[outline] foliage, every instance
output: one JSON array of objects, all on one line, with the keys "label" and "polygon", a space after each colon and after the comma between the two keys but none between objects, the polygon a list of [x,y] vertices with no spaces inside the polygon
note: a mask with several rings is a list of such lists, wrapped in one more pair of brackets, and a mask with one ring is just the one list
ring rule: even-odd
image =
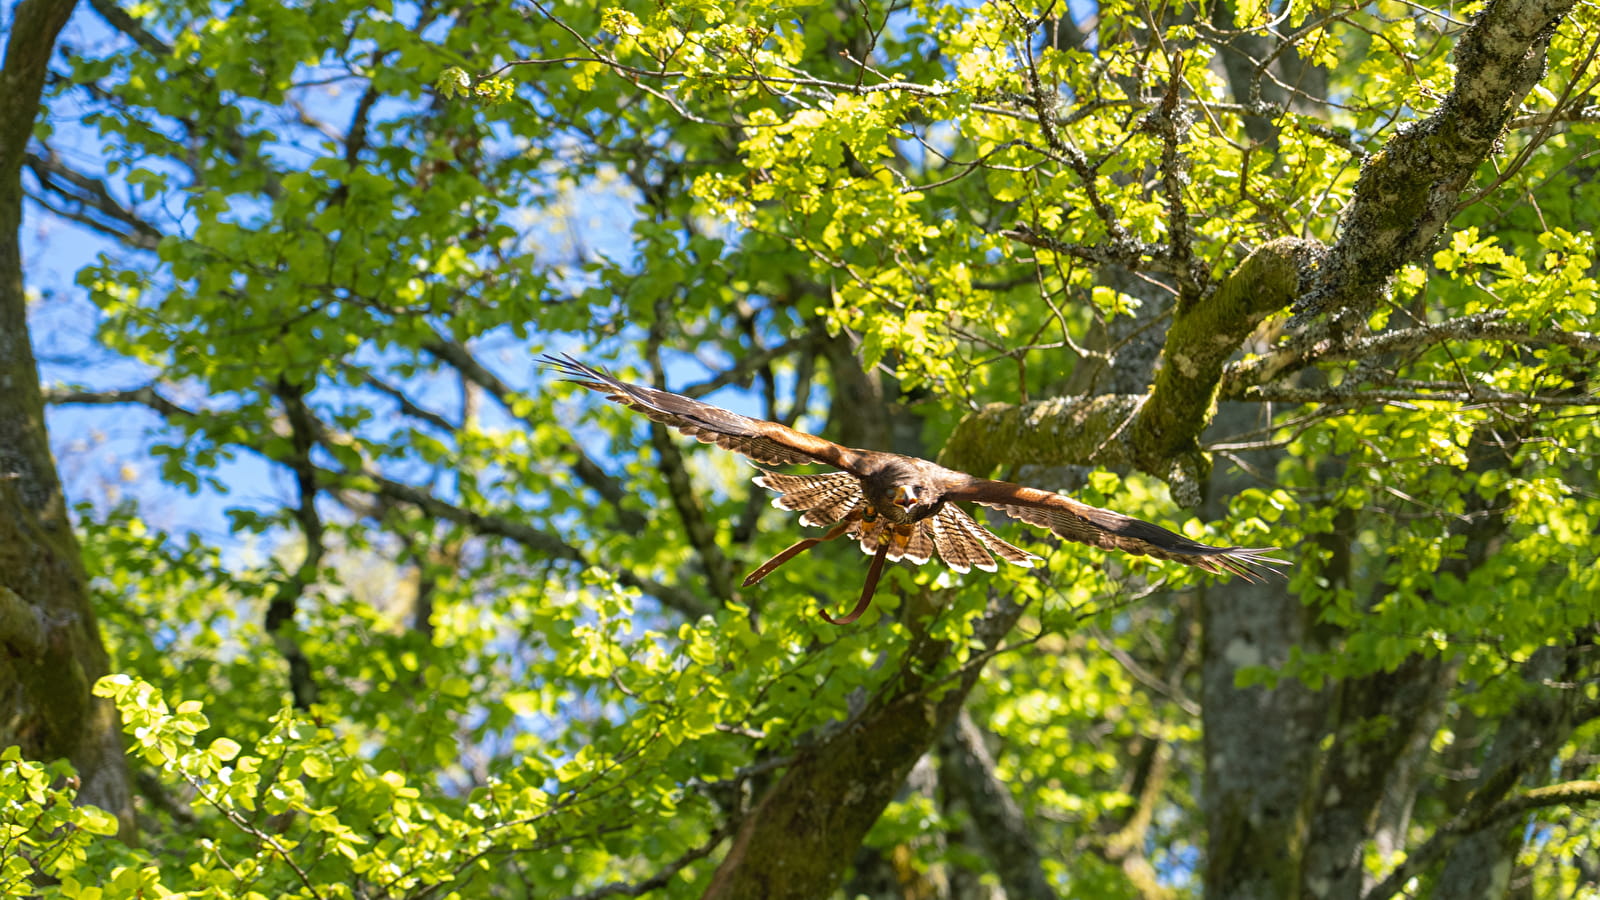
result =
[{"label": "foliage", "polygon": [[[79,507],[80,530],[115,673],[97,688],[116,702],[142,772],[142,848],[103,840],[105,819],[71,801],[63,771],[4,757],[0,877],[7,890],[65,897],[701,896],[738,832],[801,764],[824,756],[889,699],[954,697],[988,735],[992,777],[1019,811],[1037,866],[1060,897],[1227,895],[1206,867],[1254,803],[1207,782],[1223,709],[1263,709],[1303,689],[1315,714],[1305,757],[1278,761],[1303,797],[1327,798],[1328,759],[1378,742],[1395,715],[1364,691],[1424,671],[1432,692],[1393,786],[1406,810],[1353,810],[1368,882],[1453,845],[1462,808],[1499,825],[1515,788],[1594,779],[1595,662],[1580,653],[1600,620],[1595,227],[1594,8],[1577,6],[1550,38],[1546,71],[1451,209],[1442,238],[1386,275],[1349,326],[1285,296],[1212,381],[1173,400],[1215,423],[1185,439],[1217,463],[1206,507],[1180,513],[1181,478],[1130,453],[1110,472],[1100,455],[1138,429],[1084,435],[1068,415],[1026,406],[1039,454],[1001,447],[1006,472],[1216,543],[1286,547],[1295,571],[1266,598],[1170,565],[1004,533],[1047,558],[1037,573],[891,569],[874,610],[849,629],[819,619],[858,591],[864,563],[851,547],[821,547],[744,590],[737,575],[795,539],[739,460],[552,382],[531,360],[546,349],[851,443],[933,455],[964,419],[995,403],[1147,393],[1167,333],[1225,334],[1245,317],[1215,304],[1244,259],[1289,236],[1328,247],[1301,275],[1334,272],[1367,176],[1400,157],[1394,141],[1448,109],[1465,18],[1404,5],[1160,7],[1106,1],[1083,26],[1050,6],[914,2],[884,9],[795,3],[478,6],[239,3],[226,8],[158,0],[111,21],[115,39],[69,50],[34,166],[36,203],[122,242],[78,273],[107,352],[146,366],[149,391],[63,384],[60,403],[135,403],[154,414],[149,451],[169,492],[117,507]],[[956,775],[934,790],[914,774],[855,852],[824,862],[863,894],[876,875],[965,897],[1011,877]],[[1571,860],[1593,853],[1591,795],[1521,809],[1517,871],[1535,896],[1595,896]],[[1562,724],[1505,784],[1462,786],[1439,771],[1497,770],[1496,742],[1548,701]],[[1267,602],[1292,623],[1292,648],[1227,642],[1213,626],[1228,603]],[[148,521],[177,490],[231,505],[225,538],[162,532]],[[1014,605],[1017,627],[988,643],[982,627]],[[830,783],[812,791],[827,812],[851,802]],[[1163,366],[1186,370],[1191,348],[1167,344]],[[1452,878],[1444,862],[1415,884]]]}]

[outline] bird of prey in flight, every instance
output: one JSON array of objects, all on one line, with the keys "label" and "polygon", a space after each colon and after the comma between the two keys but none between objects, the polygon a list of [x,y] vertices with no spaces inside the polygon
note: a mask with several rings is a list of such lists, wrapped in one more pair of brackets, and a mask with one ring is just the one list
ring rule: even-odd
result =
[{"label": "bird of prey in flight", "polygon": [[831,527],[824,534],[795,543],[748,574],[742,585],[751,587],[782,564],[815,545],[847,535],[872,557],[862,594],[853,610],[837,619],[823,609],[822,618],[836,625],[852,623],[868,608],[885,561],[905,559],[921,565],[936,553],[955,572],[996,571],[995,555],[1014,565],[1029,567],[1040,558],[999,538],[957,505],[966,501],[995,509],[1070,541],[1178,562],[1218,574],[1232,573],[1252,582],[1287,562],[1270,556],[1277,548],[1212,547],[1120,513],[1083,504],[1063,495],[1008,482],[978,478],[923,459],[894,453],[850,448],[770,421],[751,418],[674,393],[629,383],[571,357],[546,355],[540,360],[579,384],[702,442],[712,443],[770,466],[823,464],[841,471],[823,474],[786,474],[763,469],[753,482],[779,494],[773,506],[801,512],[802,525]]}]

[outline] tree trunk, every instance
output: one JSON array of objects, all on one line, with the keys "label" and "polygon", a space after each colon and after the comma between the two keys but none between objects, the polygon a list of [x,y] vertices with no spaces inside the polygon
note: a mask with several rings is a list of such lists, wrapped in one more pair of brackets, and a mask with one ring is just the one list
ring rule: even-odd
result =
[{"label": "tree trunk", "polygon": [[79,798],[119,816],[125,837],[132,834],[130,794],[115,708],[91,695],[92,684],[109,669],[89,599],[88,583],[48,443],[38,373],[28,334],[19,237],[22,215],[21,167],[55,40],[72,11],[75,0],[24,0],[16,9],[0,79],[0,686],[0,746],[19,744],[27,757],[43,760],[69,759],[82,780]]}]

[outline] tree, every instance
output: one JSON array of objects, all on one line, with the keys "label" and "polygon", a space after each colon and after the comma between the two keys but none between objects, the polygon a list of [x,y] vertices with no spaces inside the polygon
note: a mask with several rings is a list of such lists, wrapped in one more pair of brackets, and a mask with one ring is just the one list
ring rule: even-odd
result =
[{"label": "tree", "polygon": [[23,209],[22,166],[56,36],[70,15],[74,3],[28,0],[15,8],[0,75],[0,304],[0,430],[0,647],[0,681],[7,685],[0,723],[0,745],[14,745],[33,759],[69,759],[82,781],[81,798],[123,819],[124,827],[132,827],[130,794],[115,708],[91,695],[92,684],[108,671],[106,651],[98,631],[78,547],[46,436],[43,399],[26,324],[26,302],[19,237]]},{"label": "tree", "polygon": [[[80,881],[111,853],[130,884],[278,896],[431,895],[915,896],[1328,897],[1592,896],[1596,613],[1594,163],[1596,17],[1568,2],[1493,0],[1468,17],[1413,5],[1163,8],[1102,3],[1089,18],[1055,6],[570,6],[486,7],[239,4],[227,11],[94,5],[122,40],[104,53],[74,55],[51,103],[75,105],[104,137],[96,171],[47,134],[28,160],[37,204],[127,245],[80,276],[104,316],[103,342],[151,367],[150,383],[112,391],[58,385],[54,403],[136,405],[155,414],[164,482],[226,492],[218,466],[248,456],[280,480],[233,511],[233,532],[275,542],[264,562],[144,529],[135,508],[85,509],[81,528],[119,675],[107,680],[152,781],[142,807],[177,849],[160,860],[100,845],[49,857],[48,874]],[[1297,565],[1288,586],[1215,583],[1171,568],[1036,542],[1048,562],[1035,576],[889,572],[876,615],[837,630],[814,615],[860,585],[859,557],[831,546],[741,590],[734,575],[794,539],[739,461],[560,388],[529,363],[536,350],[570,350],[633,377],[822,431],[842,443],[937,456],[945,465],[1071,489],[1088,502],[1173,522],[1214,542],[1288,547]],[[408,588],[363,594],[359,569]]]}]

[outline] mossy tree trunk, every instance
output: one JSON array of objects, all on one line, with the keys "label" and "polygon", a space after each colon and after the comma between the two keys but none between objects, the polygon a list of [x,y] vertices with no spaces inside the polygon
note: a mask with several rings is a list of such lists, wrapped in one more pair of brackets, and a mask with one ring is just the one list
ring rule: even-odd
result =
[{"label": "mossy tree trunk", "polygon": [[15,10],[0,78],[0,686],[0,746],[20,745],[26,757],[43,760],[69,759],[82,779],[81,799],[118,815],[128,836],[132,822],[127,772],[114,708],[90,694],[94,681],[107,672],[108,660],[90,604],[87,580],[46,435],[43,400],[28,331],[19,239],[22,214],[21,167],[56,37],[74,8],[74,0],[24,0]]}]

